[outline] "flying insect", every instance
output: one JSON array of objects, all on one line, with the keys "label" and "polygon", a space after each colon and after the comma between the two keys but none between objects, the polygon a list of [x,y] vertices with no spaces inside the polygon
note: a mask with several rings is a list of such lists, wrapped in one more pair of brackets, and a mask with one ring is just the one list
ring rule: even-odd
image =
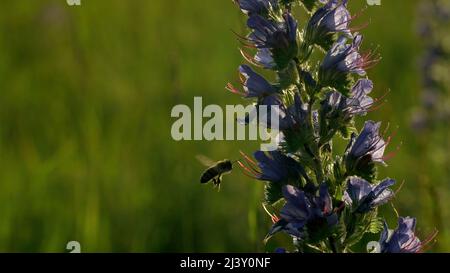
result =
[{"label": "flying insect", "polygon": [[200,180],[201,184],[206,184],[212,181],[214,186],[220,188],[220,183],[221,185],[223,175],[231,173],[233,166],[233,161],[226,159],[216,162],[214,162],[208,158],[199,154],[196,158],[203,164],[208,167],[202,174]]}]

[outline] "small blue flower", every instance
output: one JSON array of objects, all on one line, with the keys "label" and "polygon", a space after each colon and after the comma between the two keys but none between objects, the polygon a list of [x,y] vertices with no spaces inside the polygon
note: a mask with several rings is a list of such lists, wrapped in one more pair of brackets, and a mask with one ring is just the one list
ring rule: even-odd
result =
[{"label": "small blue flower", "polygon": [[283,130],[290,129],[296,129],[300,130],[306,126],[308,114],[308,104],[304,103],[297,92],[294,96],[294,103],[287,108],[286,115],[281,121],[281,126],[279,127]]},{"label": "small blue flower", "polygon": [[249,38],[258,48],[267,48],[271,49],[278,48],[288,48],[291,44],[296,42],[297,34],[297,24],[296,20],[292,17],[290,13],[285,13],[283,16],[283,22],[276,22],[267,19],[259,15],[254,15],[249,18],[247,22],[248,27],[253,30]]},{"label": "small blue flower", "polygon": [[284,248],[276,248],[274,252],[274,253],[279,254],[283,254],[288,253],[286,249]]},{"label": "small blue flower", "polygon": [[[242,76],[242,82],[245,93],[241,94],[246,98],[262,98],[270,95],[277,92],[277,89],[272,85],[263,77],[252,70],[249,66],[245,65],[241,65],[239,68],[240,73]],[[235,89],[229,89],[236,93],[241,93]]]},{"label": "small blue flower", "polygon": [[[279,129],[282,130],[279,145],[289,152],[297,152],[306,148],[304,147],[318,138],[320,129],[319,120],[319,113],[315,110],[309,113],[308,104],[303,102],[299,94],[297,92],[294,96],[294,103],[288,107],[281,118],[279,125]],[[307,155],[311,155],[308,151]]]},{"label": "small blue flower", "polygon": [[250,16],[247,22],[248,27],[253,30],[247,39],[258,49],[258,51],[255,57],[251,58],[243,52],[245,58],[252,61],[252,62],[268,68],[276,68],[280,69],[285,68],[288,64],[296,55],[298,50],[297,41],[297,21],[288,13],[284,13],[282,22],[277,22],[265,18],[257,14]]},{"label": "small blue flower", "polygon": [[258,101],[251,113],[247,113],[244,119],[238,119],[239,123],[247,125],[257,119],[258,124],[266,128],[278,129],[283,128],[284,124],[283,120],[286,115],[287,110],[279,95],[277,94],[271,94],[273,95],[263,96],[258,98]]},{"label": "small blue flower", "polygon": [[283,187],[283,193],[286,203],[280,213],[281,219],[273,225],[267,237],[269,238],[278,232],[283,231],[292,236],[299,239],[303,239],[307,236],[312,236],[316,233],[321,233],[324,229],[326,230],[338,223],[338,218],[333,209],[331,197],[328,191],[326,184],[322,184],[319,189],[319,196],[314,196],[310,195],[290,185]]},{"label": "small blue flower", "polygon": [[368,79],[361,79],[351,88],[351,97],[346,100],[346,110],[348,114],[353,116],[358,115],[363,116],[367,114],[367,113],[374,104],[374,100],[368,95],[372,92],[373,88],[373,82]]},{"label": "small blue flower", "polygon": [[373,82],[367,79],[360,79],[352,88],[350,92],[350,97],[348,98],[344,96],[339,92],[335,91],[332,91],[328,93],[326,98],[322,104],[322,112],[326,115],[328,119],[332,119],[337,120],[338,124],[341,121],[345,123],[355,116],[359,115],[362,116],[366,115],[371,108],[374,104],[374,100],[367,94],[370,94],[373,88]]},{"label": "small blue flower", "polygon": [[372,121],[366,121],[363,129],[357,138],[353,135],[349,145],[347,148],[345,161],[347,169],[350,172],[357,169],[361,169],[370,164],[375,162],[385,164],[384,159],[384,152],[387,144],[380,135],[379,131],[381,124],[381,122],[376,123]]},{"label": "small blue flower", "polygon": [[340,33],[348,37],[353,37],[349,28],[349,24],[351,20],[351,16],[347,8],[347,0],[330,0],[327,4],[317,10],[313,15],[308,23],[305,38],[308,44],[316,44],[321,46],[326,49],[329,49],[335,40],[335,34]]},{"label": "small blue flower", "polygon": [[271,7],[276,8],[278,5],[277,0],[235,0],[238,4],[240,8],[244,13],[249,15],[256,14],[266,14]]},{"label": "small blue flower", "polygon": [[271,51],[267,48],[260,48],[251,61],[251,57],[243,55],[249,61],[253,62],[257,65],[261,66],[266,69],[272,69],[276,67],[276,64],[272,56],[272,55]]},{"label": "small blue flower", "polygon": [[257,163],[247,157],[245,158],[249,168],[241,163],[241,165],[249,175],[259,180],[281,183],[288,183],[289,181],[298,182],[301,177],[308,179],[304,169],[296,160],[289,156],[285,155],[279,151],[274,151],[268,152],[258,151],[254,153],[254,158],[256,159]]},{"label": "small blue flower", "polygon": [[357,177],[350,177],[347,185],[347,189],[344,194],[343,201],[348,205],[353,207],[355,212],[360,213],[366,213],[383,204],[387,203],[394,195],[394,193],[389,187],[395,184],[395,180],[391,179],[387,179],[383,181],[377,185],[372,185],[364,179]]},{"label": "small blue flower", "polygon": [[371,53],[360,55],[359,50],[363,39],[361,34],[355,34],[352,44],[347,44],[348,37],[341,36],[328,52],[323,61],[319,69],[319,82],[326,86],[330,86],[338,88],[342,85],[347,85],[349,80],[348,79],[348,74],[356,74],[360,76],[366,75],[366,69],[369,68],[378,62],[378,59]]},{"label": "small blue flower", "polygon": [[398,225],[397,229],[390,233],[388,227],[386,223],[384,225],[384,229],[381,235],[380,241],[381,253],[416,253],[422,251],[423,245],[419,238],[415,234],[416,222],[416,218],[405,217],[407,218],[400,217],[398,221]]}]

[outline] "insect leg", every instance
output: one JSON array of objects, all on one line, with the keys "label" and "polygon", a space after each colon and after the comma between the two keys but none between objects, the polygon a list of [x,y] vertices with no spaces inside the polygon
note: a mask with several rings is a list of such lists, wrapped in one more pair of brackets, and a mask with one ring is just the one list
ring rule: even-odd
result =
[{"label": "insect leg", "polygon": [[217,184],[216,185],[218,189],[219,192],[220,190],[220,188],[222,180],[222,175],[220,175],[217,179]]}]

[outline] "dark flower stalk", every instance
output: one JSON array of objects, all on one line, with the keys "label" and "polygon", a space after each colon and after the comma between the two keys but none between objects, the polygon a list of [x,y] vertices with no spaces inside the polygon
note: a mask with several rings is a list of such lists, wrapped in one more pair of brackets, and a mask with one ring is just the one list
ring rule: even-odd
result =
[{"label": "dark flower stalk", "polygon": [[[367,78],[367,71],[381,59],[372,51],[361,53],[363,35],[353,32],[349,25],[352,19],[345,0],[330,0],[326,1],[310,0],[236,0],[239,7],[248,17],[247,24],[250,34],[238,36],[247,50],[241,50],[245,60],[257,67],[269,70],[275,75],[276,82],[271,83],[247,65],[241,65],[239,69],[243,91],[229,84],[226,88],[259,105],[279,105],[279,145],[277,150],[268,152],[260,151],[255,152],[253,158],[242,153],[242,159],[238,161],[245,174],[264,183],[265,189],[264,207],[274,222],[266,237],[266,241],[281,232],[293,237],[292,245],[277,249],[276,252],[283,253],[294,248],[298,252],[352,252],[353,246],[372,233],[381,233],[380,248],[382,252],[416,252],[422,249],[424,244],[414,233],[415,221],[410,218],[400,218],[398,230],[390,234],[378,213],[378,208],[394,199],[394,179],[378,179],[376,171],[379,165],[384,166],[389,154],[385,156],[385,150],[392,137],[386,137],[380,133],[381,122],[367,121],[358,135],[354,127],[355,119],[377,109],[382,98],[373,99],[370,95],[374,88],[373,82]],[[310,17],[304,26],[299,26],[292,12],[294,4],[301,4],[306,10]],[[350,140],[345,154],[340,156],[333,151],[333,141],[336,136]],[[316,68],[311,64],[310,55],[315,50],[323,53],[321,65]],[[262,125],[270,128],[270,123]]]}]

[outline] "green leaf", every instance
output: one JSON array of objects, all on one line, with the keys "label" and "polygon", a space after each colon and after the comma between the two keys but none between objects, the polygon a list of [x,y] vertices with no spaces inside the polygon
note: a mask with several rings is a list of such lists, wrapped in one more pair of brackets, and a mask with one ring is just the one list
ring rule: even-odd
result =
[{"label": "green leaf", "polygon": [[374,162],[370,161],[367,160],[363,157],[357,165],[357,166],[354,173],[359,176],[365,179],[371,183],[372,183],[376,180],[377,174],[377,167]]},{"label": "green leaf", "polygon": [[319,1],[315,0],[301,0],[301,2],[306,9],[307,11],[312,13],[313,12],[317,9]]},{"label": "green leaf", "polygon": [[380,233],[383,229],[383,219],[382,219],[378,217],[373,217],[370,222],[368,230],[368,232],[375,234],[376,234]]},{"label": "green leaf", "polygon": [[295,62],[291,61],[288,66],[284,69],[279,71],[278,74],[278,81],[281,89],[286,89],[290,87],[294,84],[299,82],[300,78],[296,66]]},{"label": "green leaf", "polygon": [[341,181],[344,177],[345,173],[345,169],[343,167],[341,163],[342,161],[342,157],[338,156],[337,155],[335,161],[333,165],[333,169],[334,177],[336,181]]},{"label": "green leaf", "polygon": [[381,219],[377,217],[377,212],[378,211],[374,210],[366,214],[352,213],[350,208],[346,208],[343,213],[343,219],[346,224],[346,229],[347,235],[344,241],[345,247],[349,247],[353,246],[361,241],[366,233],[379,233],[382,228],[383,224]]},{"label": "green leaf", "polygon": [[282,190],[282,183],[268,182],[265,184],[264,195],[264,202],[267,204],[272,205],[279,201],[282,197],[283,199]]},{"label": "green leaf", "polygon": [[280,0],[280,3],[285,6],[290,6],[294,4],[295,4],[296,0]]},{"label": "green leaf", "polygon": [[342,138],[347,139],[349,139],[351,135],[352,132],[356,130],[355,129],[349,126],[342,126],[339,130],[339,134],[340,134]]}]

